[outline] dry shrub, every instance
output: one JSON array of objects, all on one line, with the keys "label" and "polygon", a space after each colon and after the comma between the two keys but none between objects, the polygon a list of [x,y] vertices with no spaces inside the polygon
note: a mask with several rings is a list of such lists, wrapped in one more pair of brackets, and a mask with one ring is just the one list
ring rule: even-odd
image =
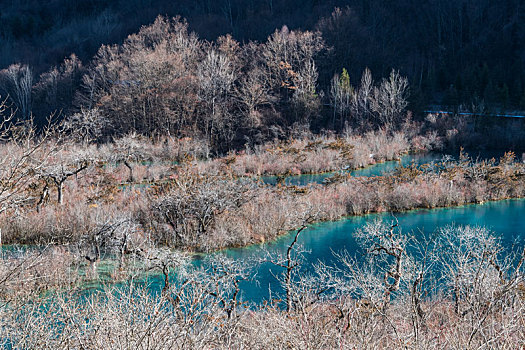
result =
[{"label": "dry shrub", "polygon": [[89,232],[93,231],[101,222],[107,222],[118,216],[131,216],[143,205],[145,198],[141,192],[133,189],[119,189],[114,182],[114,176],[105,172],[101,174],[95,169],[91,169],[86,175],[69,181],[65,184],[64,193],[64,202],[61,206],[56,200],[53,188],[44,204],[37,208],[27,207],[15,213],[7,212],[0,216],[0,222],[3,228],[3,240],[7,243],[42,244],[53,243],[77,243]]},{"label": "dry shrub", "polygon": [[54,289],[69,288],[73,286],[80,280],[78,272],[78,267],[79,259],[65,247],[61,246],[47,246],[47,247],[35,249],[35,248],[12,247],[8,250],[3,250],[0,262],[0,298],[10,300],[20,298],[35,297],[44,292]]},{"label": "dry shrub", "polygon": [[431,142],[426,142],[426,146],[410,143],[404,132],[391,132],[383,130],[369,132],[363,136],[349,133],[340,138],[336,138],[332,135],[324,136],[318,136],[314,138],[293,139],[289,142],[279,143],[270,143],[257,147],[252,151],[242,152],[232,157],[231,171],[238,176],[251,175],[274,175],[319,173],[339,170],[343,167],[353,169],[361,168],[379,162],[397,159],[402,155],[412,151],[422,152],[431,150],[438,146]]}]

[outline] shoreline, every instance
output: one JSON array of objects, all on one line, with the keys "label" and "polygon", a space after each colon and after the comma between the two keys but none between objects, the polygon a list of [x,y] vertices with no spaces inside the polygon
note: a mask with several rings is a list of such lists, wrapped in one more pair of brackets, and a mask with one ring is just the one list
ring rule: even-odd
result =
[{"label": "shoreline", "polygon": [[[324,220],[316,221],[306,224],[307,228],[313,225],[320,225],[331,222],[335,223],[354,218],[360,218],[372,215],[380,215],[389,213],[394,214],[403,214],[421,211],[429,211],[451,209],[455,209],[472,206],[477,206],[506,201],[516,201],[525,200],[525,196],[521,197],[515,197],[491,200],[480,203],[468,203],[457,205],[429,208],[419,207],[401,211],[389,212],[385,211],[371,212],[363,214],[351,215],[346,215],[334,220]],[[254,248],[268,244],[272,244],[286,237],[294,234],[300,227],[292,229],[281,235],[279,235],[270,241],[251,243],[244,246],[238,246],[226,247],[210,252],[194,252],[190,251],[186,252],[193,256],[193,255],[200,256],[205,256],[210,254],[214,254],[229,250],[238,250]]]}]

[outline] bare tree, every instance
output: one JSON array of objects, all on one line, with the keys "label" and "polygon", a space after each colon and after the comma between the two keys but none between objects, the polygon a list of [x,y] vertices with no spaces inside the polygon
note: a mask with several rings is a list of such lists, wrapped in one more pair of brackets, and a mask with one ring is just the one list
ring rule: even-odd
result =
[{"label": "bare tree", "polygon": [[[71,155],[70,144],[66,142],[58,142],[54,155],[50,157],[48,163],[41,167],[38,171],[37,175],[47,183],[48,185],[50,181],[56,188],[57,192],[57,203],[63,206],[64,194],[64,183],[70,178],[77,175],[88,168],[92,161],[90,154],[79,150]],[[47,189],[47,185],[43,188]]]},{"label": "bare tree", "polygon": [[208,294],[216,299],[229,320],[233,318],[238,317],[237,310],[242,304],[240,282],[254,280],[254,268],[256,265],[252,260],[248,259],[242,261],[230,259],[220,254],[206,259],[203,264],[205,268],[197,271],[197,279],[205,283],[200,282],[201,285]]},{"label": "bare tree", "polygon": [[317,68],[313,59],[305,65],[292,79],[294,83],[295,91],[292,98],[292,102],[295,107],[296,118],[299,122],[308,124],[314,116],[318,115],[320,108],[320,95],[317,93],[316,88],[318,76]]},{"label": "bare tree", "polygon": [[266,81],[264,77],[264,73],[260,67],[256,67],[241,76],[238,83],[235,88],[235,97],[240,103],[240,107],[244,114],[247,118],[246,123],[251,127],[258,127],[262,124],[260,109],[266,106],[270,106],[275,102],[275,98],[271,93]]},{"label": "bare tree", "polygon": [[[164,285],[161,292],[165,295],[170,292],[171,286],[171,280],[174,269],[181,268],[186,268],[190,262],[190,258],[187,254],[169,249],[156,248],[152,247],[148,247],[148,249],[145,249],[140,256],[145,263],[145,270],[160,270],[164,279]],[[169,300],[175,306],[178,302],[177,298]]]},{"label": "bare tree", "polygon": [[5,100],[0,103],[0,115],[3,119],[0,123],[0,151],[2,155],[0,158],[0,213],[9,209],[13,209],[26,204],[34,199],[34,195],[30,190],[29,186],[37,180],[38,172],[46,166],[49,158],[56,150],[53,142],[49,143],[51,132],[51,127],[49,126],[42,131],[38,137],[37,137],[35,128],[31,120],[23,123],[14,123],[15,118],[13,113],[5,115],[7,107],[6,108]]},{"label": "bare tree", "polygon": [[26,65],[14,64],[5,69],[0,72],[0,83],[2,88],[9,96],[14,103],[21,114],[21,118],[24,120],[28,120],[30,118],[31,110],[33,79],[31,69]]},{"label": "bare tree", "polygon": [[379,87],[374,88],[374,97],[372,101],[372,109],[378,116],[380,122],[387,127],[393,127],[396,123],[401,121],[402,114],[405,110],[408,104],[408,100],[409,87],[407,78],[401,76],[398,71],[392,70],[388,79],[384,79]]},{"label": "bare tree", "polygon": [[[316,86],[318,74],[314,59],[324,48],[324,43],[319,32],[307,32],[291,31],[285,26],[280,30],[271,35],[261,49],[261,53],[264,58],[266,79],[274,92],[285,102],[295,102],[295,106],[299,108],[295,113],[300,122],[308,122],[310,117],[316,114],[319,107],[319,97],[316,93]],[[307,120],[304,120],[305,114]]]},{"label": "bare tree", "polygon": [[362,74],[361,83],[358,89],[354,95],[352,102],[352,113],[354,117],[361,126],[364,126],[371,123],[372,112],[372,104],[374,84],[371,72],[367,67]]},{"label": "bare tree", "polygon": [[344,68],[341,75],[337,74],[332,78],[330,88],[330,101],[334,112],[332,124],[335,128],[335,123],[336,115],[339,115],[340,120],[342,125],[347,119],[350,113],[351,109],[351,104],[354,98],[355,93],[353,88],[350,83],[350,78],[347,70]]},{"label": "bare tree", "polygon": [[213,143],[214,139],[223,140],[230,142],[235,134],[235,122],[232,120],[233,116],[227,106],[231,102],[233,91],[233,85],[236,78],[234,73],[232,64],[228,58],[223,54],[211,49],[199,66],[198,70],[199,88],[199,98],[202,104],[206,107],[203,112],[203,128],[208,142]]},{"label": "bare tree", "polygon": [[[314,278],[304,273],[301,268],[305,261],[305,255],[307,252],[302,245],[298,243],[300,235],[308,226],[302,225],[295,233],[291,242],[288,246],[284,254],[266,252],[260,262],[268,262],[283,269],[282,275],[275,275],[284,290],[285,296],[286,313],[296,312],[304,314],[312,304],[319,301],[319,297],[330,289],[327,285],[318,278]],[[307,222],[312,219],[306,219]]]},{"label": "bare tree", "polygon": [[81,108],[80,112],[75,113],[66,118],[64,122],[65,129],[75,141],[81,142],[86,148],[89,143],[98,141],[103,139],[103,137],[109,128],[110,126],[110,122],[107,117],[103,116],[100,112],[98,108],[89,109]]},{"label": "bare tree", "polygon": [[[439,256],[441,277],[450,298],[453,302],[455,312],[463,321],[466,328],[461,341],[468,346],[478,345],[497,337],[499,330],[491,326],[491,319],[497,311],[508,310],[510,318],[519,317],[515,312],[515,299],[518,292],[518,287],[523,281],[523,263],[525,259],[525,250],[514,257],[510,254],[503,256],[503,248],[499,239],[490,233],[487,229],[480,227],[458,227],[450,226],[441,230],[440,241],[441,252]],[[514,319],[507,327],[517,327]]]},{"label": "bare tree", "polygon": [[356,231],[356,237],[364,249],[367,255],[377,260],[374,264],[382,269],[383,281],[383,292],[381,308],[384,312],[389,305],[393,294],[398,291],[406,273],[406,266],[408,258],[406,251],[409,237],[400,233],[396,223],[391,224],[389,228],[384,222],[376,221],[366,225],[364,229]]},{"label": "bare tree", "polygon": [[135,133],[132,133],[124,137],[115,140],[114,145],[114,150],[106,156],[106,161],[112,162],[121,163],[128,169],[129,173],[127,181],[131,183],[135,181],[133,171],[136,163],[143,161],[151,160],[153,156],[144,149],[144,146],[141,142],[141,137]]},{"label": "bare tree", "polygon": [[240,182],[221,176],[203,176],[189,172],[185,173],[181,171],[175,181],[175,186],[166,194],[152,204],[152,210],[155,216],[154,220],[158,226],[156,232],[161,235],[158,240],[166,244],[207,251],[207,237],[215,224],[218,216],[228,211],[238,210],[242,205],[251,199],[250,190],[254,184],[250,182]]}]

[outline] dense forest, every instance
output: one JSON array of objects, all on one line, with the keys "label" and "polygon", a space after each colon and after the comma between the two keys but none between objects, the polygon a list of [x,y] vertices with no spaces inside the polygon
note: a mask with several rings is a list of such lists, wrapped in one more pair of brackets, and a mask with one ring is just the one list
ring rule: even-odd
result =
[{"label": "dense forest", "polygon": [[[264,43],[276,30],[286,25],[291,31],[312,32],[323,48],[310,57],[316,64],[315,88],[323,105],[329,103],[330,82],[334,74],[347,70],[352,84],[359,82],[362,72],[368,67],[377,81],[387,77],[394,68],[409,79],[411,90],[411,109],[417,111],[436,105],[482,113],[506,110],[524,110],[525,104],[524,43],[525,37],[523,1],[517,0],[493,1],[396,1],[358,0],[303,1],[299,4],[285,0],[157,1],[146,0],[124,1],[56,1],[43,2],[29,1],[2,1],[0,37],[2,48],[0,67],[5,68],[17,63],[29,67],[34,96],[31,106],[34,114],[41,117],[50,112],[81,109],[72,99],[81,88],[81,76],[100,63],[101,44],[124,44],[129,34],[137,32],[141,25],[151,24],[159,13],[171,17],[179,15],[188,21],[189,30],[209,45],[219,45],[217,39],[228,34],[243,47],[249,48],[252,42]],[[67,84],[60,80],[57,84],[71,96],[61,96],[58,103],[49,103],[47,96],[40,97],[42,88],[66,58],[73,54],[79,61],[72,64],[82,71]],[[12,93],[4,83],[3,94]],[[239,53],[233,51],[234,59],[241,59]],[[27,114],[23,107],[17,102],[17,108]]]},{"label": "dense forest", "polygon": [[425,109],[436,108],[485,114],[523,110],[525,101],[524,48],[521,2],[465,1],[440,1],[412,3],[373,1],[307,1],[298,6],[282,1],[228,1],[219,2],[109,1],[54,1],[46,5],[33,1],[5,3],[1,13],[3,25],[0,34],[4,49],[0,62],[5,68],[0,71],[0,93],[20,120],[32,119],[44,126],[49,116],[66,121],[70,128],[80,132],[83,139],[97,142],[132,133],[154,136],[197,137],[205,141],[213,152],[218,154],[289,135],[290,130],[304,128],[316,131],[329,129],[339,132],[349,128],[366,131],[378,126],[399,129],[407,120],[406,109],[414,119],[421,120]]}]

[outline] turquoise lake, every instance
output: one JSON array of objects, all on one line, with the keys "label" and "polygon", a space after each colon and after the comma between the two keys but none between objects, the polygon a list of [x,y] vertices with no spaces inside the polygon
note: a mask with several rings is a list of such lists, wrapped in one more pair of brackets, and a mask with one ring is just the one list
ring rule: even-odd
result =
[{"label": "turquoise lake", "polygon": [[[402,213],[396,213],[395,217],[404,232],[413,232],[416,236],[422,232],[430,234],[447,225],[475,225],[487,227],[502,239],[504,246],[510,250],[513,246],[522,247],[525,236],[525,199],[516,199],[457,207],[426,210],[418,210]],[[354,217],[349,217],[339,221],[331,222],[325,222],[311,225],[301,233],[298,241],[308,252],[303,267],[307,271],[320,261],[332,265],[336,263],[333,253],[345,250],[353,256],[359,254],[358,246],[354,238],[353,233],[369,221],[378,219],[389,220],[394,220],[392,214],[385,213]],[[271,290],[273,299],[282,291],[275,277],[283,270],[268,263],[264,263],[257,267],[255,281],[241,283],[242,300],[252,303],[259,304],[269,299]],[[230,258],[243,260],[263,257],[266,251],[273,253],[279,252],[284,254],[294,237],[293,233],[281,237],[276,241],[262,245],[256,245],[244,248],[226,250],[216,254],[224,254]],[[160,290],[163,284],[163,279],[155,277],[149,280],[152,288]],[[195,263],[200,264],[202,257],[197,257]]]},{"label": "turquoise lake", "polygon": [[[521,199],[486,203],[481,205],[471,205],[449,208],[426,210],[418,210],[395,214],[403,231],[408,232],[413,231],[417,236],[419,232],[432,233],[442,227],[452,224],[459,225],[477,225],[487,227],[502,238],[504,246],[510,249],[515,244],[522,247],[525,236],[525,200]],[[354,238],[353,233],[367,222],[374,219],[394,220],[392,214],[372,214],[367,216],[357,217],[351,217],[335,222],[325,222],[312,225],[302,232],[297,242],[311,252],[306,255],[307,260],[305,264],[306,269],[321,261],[331,265],[335,263],[333,252],[347,251],[352,255],[358,254],[358,247]],[[242,287],[244,300],[259,303],[268,298],[270,288],[273,294],[281,289],[273,275],[281,273],[280,269],[269,264],[263,264],[258,268],[256,282],[245,283]],[[221,253],[235,259],[245,259],[262,256],[262,246],[253,246],[247,248],[227,250]],[[291,234],[281,237],[276,241],[265,245],[265,249],[271,252],[285,252],[295,235]]]}]

